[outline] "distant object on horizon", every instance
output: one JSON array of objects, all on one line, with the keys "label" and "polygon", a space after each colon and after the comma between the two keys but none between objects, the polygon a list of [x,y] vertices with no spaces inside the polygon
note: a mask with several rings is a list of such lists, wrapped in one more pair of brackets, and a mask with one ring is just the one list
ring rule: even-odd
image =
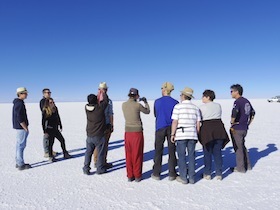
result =
[{"label": "distant object on horizon", "polygon": [[280,96],[277,96],[267,99],[268,102],[280,102]]}]

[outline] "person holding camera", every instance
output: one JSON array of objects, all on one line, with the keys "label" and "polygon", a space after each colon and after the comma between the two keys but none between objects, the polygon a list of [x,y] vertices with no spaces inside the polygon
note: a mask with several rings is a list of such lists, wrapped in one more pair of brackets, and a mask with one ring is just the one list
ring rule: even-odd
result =
[{"label": "person holding camera", "polygon": [[[142,111],[145,115],[150,113],[150,108],[145,97],[139,99],[139,93],[137,88],[131,88],[128,95],[129,97],[128,101],[124,102],[122,105],[122,110],[124,115],[125,121],[125,138],[124,136],[125,144],[126,166],[128,181],[130,182],[134,180],[137,182],[140,182],[142,178],[142,174],[143,156],[144,143],[143,128],[141,119],[140,114]],[[145,106],[137,102],[138,99],[144,102]]]}]

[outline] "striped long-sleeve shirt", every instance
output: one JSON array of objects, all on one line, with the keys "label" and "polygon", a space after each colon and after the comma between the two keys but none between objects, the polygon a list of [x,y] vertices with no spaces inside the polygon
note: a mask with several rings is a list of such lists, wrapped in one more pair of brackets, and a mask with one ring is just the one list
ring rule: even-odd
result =
[{"label": "striped long-sleeve shirt", "polygon": [[178,120],[178,124],[176,132],[175,140],[184,140],[191,139],[198,140],[197,127],[196,129],[197,122],[201,121],[201,116],[199,108],[190,101],[188,100],[183,101],[183,102],[176,105],[175,106],[172,113],[172,117],[170,117],[174,120]]}]

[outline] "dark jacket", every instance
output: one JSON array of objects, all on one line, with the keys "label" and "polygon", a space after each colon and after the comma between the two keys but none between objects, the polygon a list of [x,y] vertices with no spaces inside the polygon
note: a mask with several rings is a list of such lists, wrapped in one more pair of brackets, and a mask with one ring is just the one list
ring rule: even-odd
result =
[{"label": "dark jacket", "polygon": [[46,113],[44,110],[42,113],[42,126],[44,133],[47,133],[47,129],[54,129],[58,130],[58,128],[62,129],[62,125],[59,113],[57,108],[56,107],[56,111],[52,113],[52,115],[47,117]]},{"label": "dark jacket", "polygon": [[46,98],[44,96],[40,101],[40,108],[42,112],[43,110],[43,108],[45,104]]},{"label": "dark jacket", "polygon": [[107,94],[104,94],[103,97],[104,98],[102,102],[99,103],[101,104],[87,104],[85,107],[86,114],[87,118],[87,126],[86,128],[87,136],[91,137],[98,136],[103,136],[106,129],[105,110],[108,104],[108,98]]},{"label": "dark jacket", "polygon": [[25,122],[28,127],[29,124],[27,116],[26,109],[26,108],[23,100],[16,98],[13,102],[13,115],[12,113],[13,127],[15,129],[23,129],[23,127],[19,124]]},{"label": "dark jacket", "polygon": [[213,120],[208,120],[202,121],[202,123],[199,134],[199,139],[200,143],[204,146],[206,146],[206,144],[214,140],[224,140],[223,149],[228,142],[229,142],[229,138],[227,133],[224,127],[224,125],[221,119],[211,119]]}]

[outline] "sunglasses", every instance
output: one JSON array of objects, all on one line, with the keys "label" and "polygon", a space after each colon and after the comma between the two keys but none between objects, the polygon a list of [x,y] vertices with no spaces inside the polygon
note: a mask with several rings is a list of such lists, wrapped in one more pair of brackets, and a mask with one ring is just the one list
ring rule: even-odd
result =
[{"label": "sunglasses", "polygon": [[43,93],[51,94],[51,92],[45,92]]}]

